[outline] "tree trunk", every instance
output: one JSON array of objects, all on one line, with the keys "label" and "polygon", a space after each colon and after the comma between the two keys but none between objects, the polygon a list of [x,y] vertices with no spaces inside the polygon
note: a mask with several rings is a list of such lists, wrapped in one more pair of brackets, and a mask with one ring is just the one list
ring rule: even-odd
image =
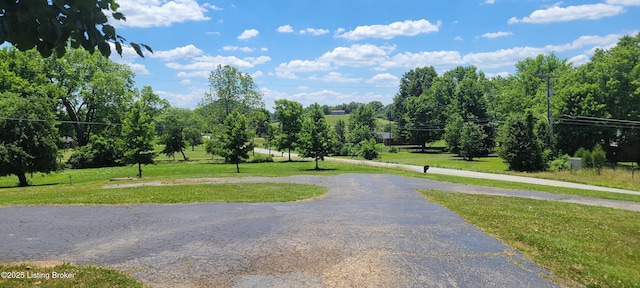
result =
[{"label": "tree trunk", "polygon": [[426,143],[424,142],[423,141],[421,147],[422,151],[420,152],[425,153],[426,147]]},{"label": "tree trunk", "polygon": [[315,170],[319,170],[318,162],[318,158],[316,156],[315,161]]},{"label": "tree trunk", "polygon": [[138,163],[138,177],[141,178],[142,178],[142,174],[141,163]]},{"label": "tree trunk", "polygon": [[196,146],[192,145],[191,144],[192,148],[192,151],[194,151],[194,147]]},{"label": "tree trunk", "polygon": [[71,102],[67,99],[63,97],[62,101],[66,109],[71,121],[73,121],[73,125],[75,130],[78,144],[79,147],[85,146],[88,144],[88,140],[85,134],[84,127],[79,123],[80,121],[76,112],[73,107]]},{"label": "tree trunk", "polygon": [[239,163],[236,163],[237,174],[238,173],[240,173],[239,168]]},{"label": "tree trunk", "polygon": [[187,161],[188,160],[185,154],[184,155],[184,151],[181,149],[180,151],[185,161]]},{"label": "tree trunk", "polygon": [[27,180],[26,176],[24,172],[20,172],[16,174],[19,180],[19,185],[20,187],[24,187],[29,186],[29,184]]},{"label": "tree trunk", "polygon": [[288,148],[288,153],[289,157],[288,155],[288,161],[291,161],[291,150],[292,149]]}]

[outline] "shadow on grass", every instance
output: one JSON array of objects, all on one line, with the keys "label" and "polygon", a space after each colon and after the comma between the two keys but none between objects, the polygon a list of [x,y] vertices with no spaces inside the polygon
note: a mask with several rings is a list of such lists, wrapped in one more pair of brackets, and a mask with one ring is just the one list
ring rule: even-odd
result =
[{"label": "shadow on grass", "polygon": [[306,169],[301,169],[301,171],[315,171],[319,172],[328,171],[334,171],[339,169],[335,168],[321,168],[317,169],[313,168],[310,168]]},{"label": "shadow on grass", "polygon": [[[61,182],[57,183],[51,183],[35,184],[37,185],[31,184],[27,186],[19,186],[19,183],[15,183],[14,185],[10,186],[9,187],[6,183],[5,185],[0,185],[0,189],[19,188],[39,187],[43,187],[50,186],[65,184],[65,182]],[[67,182],[66,182],[67,184],[69,183]]]}]

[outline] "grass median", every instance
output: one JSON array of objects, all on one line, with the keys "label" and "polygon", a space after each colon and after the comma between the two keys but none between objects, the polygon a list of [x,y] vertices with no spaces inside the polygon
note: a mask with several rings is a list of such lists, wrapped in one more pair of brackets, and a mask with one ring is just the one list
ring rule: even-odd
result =
[{"label": "grass median", "polygon": [[493,235],[522,252],[540,265],[548,269],[556,276],[564,279],[569,286],[604,287],[640,287],[640,253],[640,221],[640,213],[615,209],[588,206],[576,204],[495,196],[463,194],[429,190],[420,192],[430,200],[440,204],[460,215],[468,222]]}]

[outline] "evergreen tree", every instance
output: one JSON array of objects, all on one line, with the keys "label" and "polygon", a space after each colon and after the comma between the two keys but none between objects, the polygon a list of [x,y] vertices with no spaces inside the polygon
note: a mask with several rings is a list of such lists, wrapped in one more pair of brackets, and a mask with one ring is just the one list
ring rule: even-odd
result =
[{"label": "evergreen tree", "polygon": [[509,170],[520,171],[539,171],[544,169],[545,165],[541,143],[534,131],[534,117],[529,111],[526,116],[522,115],[513,116],[505,123],[500,132],[499,141],[501,145],[498,150],[499,156],[505,160],[509,165]]}]

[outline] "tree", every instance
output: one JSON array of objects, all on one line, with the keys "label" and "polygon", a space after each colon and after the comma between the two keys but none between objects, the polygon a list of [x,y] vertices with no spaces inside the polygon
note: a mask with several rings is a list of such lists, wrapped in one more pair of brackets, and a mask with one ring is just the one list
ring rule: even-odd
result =
[{"label": "tree", "polygon": [[348,152],[343,152],[347,150],[345,149],[346,137],[346,124],[344,120],[340,119],[339,118],[334,127],[334,133],[336,140],[336,145],[333,147],[335,148],[334,153],[336,155],[344,156],[348,155]]},{"label": "tree", "polygon": [[459,114],[453,114],[445,127],[445,131],[444,136],[447,147],[450,152],[456,154],[460,154],[461,148],[461,140],[460,133],[464,125],[464,121]]},{"label": "tree", "polygon": [[359,105],[349,116],[349,121],[348,125],[350,130],[352,130],[357,126],[367,127],[372,133],[377,125],[377,120],[375,112],[372,106],[368,105]]},{"label": "tree", "polygon": [[324,157],[329,155],[333,145],[334,140],[330,125],[326,121],[321,106],[316,103],[310,106],[310,112],[304,118],[301,129],[298,136],[299,140],[298,150],[301,157],[310,157],[315,159],[315,169],[319,170],[318,160],[324,160]]},{"label": "tree", "polygon": [[192,127],[188,127],[183,130],[184,140],[185,138],[188,143],[192,147],[192,151],[194,151],[194,147],[203,144],[203,138],[202,133],[199,129]]},{"label": "tree", "polygon": [[[122,111],[126,111],[133,102],[134,90],[134,74],[127,65],[118,64],[99,54],[91,55],[85,51],[76,49],[69,51],[65,57],[58,59],[49,59],[44,72],[49,82],[57,87],[55,97],[66,113],[67,119],[73,122],[76,140],[79,146],[87,145],[92,135],[97,134],[107,137],[115,137],[120,135],[120,126],[123,115]],[[93,125],[92,122],[103,123],[110,123],[116,125]]]},{"label": "tree", "polygon": [[460,135],[460,154],[464,159],[468,161],[472,161],[474,157],[479,156],[485,149],[483,145],[484,140],[486,137],[481,127],[474,123],[470,122],[463,123],[463,126]]},{"label": "tree", "polygon": [[131,109],[126,114],[122,129],[122,136],[124,143],[124,161],[128,164],[138,164],[138,177],[142,178],[142,173],[141,164],[153,164],[156,153],[155,154],[153,147],[153,142],[155,135],[155,130],[150,118],[146,113],[142,101],[136,101]]},{"label": "tree", "polygon": [[287,149],[289,153],[289,161],[291,161],[291,150],[296,147],[298,140],[298,134],[301,128],[302,123],[301,120],[303,108],[301,104],[297,102],[285,99],[275,100],[276,105],[275,110],[276,117],[280,123],[280,133],[276,140],[276,145],[278,149]]},{"label": "tree", "polygon": [[184,155],[184,150],[186,147],[185,141],[183,137],[183,131],[182,127],[176,126],[169,126],[164,132],[161,140],[161,144],[165,145],[161,153],[169,157],[173,157],[175,161],[174,154],[180,152],[182,155],[185,161],[188,160],[185,154]]},{"label": "tree", "polygon": [[150,118],[154,119],[165,111],[171,107],[170,103],[165,99],[160,98],[157,94],[154,93],[151,86],[144,86],[140,92],[136,91],[135,90],[135,94],[139,94],[138,98],[143,102],[143,106],[147,110],[146,112],[150,117]]},{"label": "tree", "polygon": [[433,81],[438,75],[434,67],[430,66],[428,67],[416,68],[404,73],[400,80],[399,91],[394,98],[392,110],[391,112],[392,120],[396,122],[402,140],[408,140],[406,127],[408,118],[406,114],[412,109],[407,102],[407,100],[413,97],[418,97],[431,87]]},{"label": "tree", "polygon": [[525,115],[512,115],[501,128],[499,139],[500,146],[498,150],[499,156],[505,160],[509,165],[509,169],[515,171],[539,171],[544,169],[545,165],[541,143],[538,137],[534,132],[534,118],[530,111]]},{"label": "tree", "polygon": [[[126,20],[125,16],[116,10],[120,7],[115,0],[86,0],[80,1],[59,0],[55,1],[1,1],[0,6],[1,15],[0,20],[0,43],[8,42],[20,50],[25,51],[36,47],[42,57],[49,57],[54,51],[57,57],[63,57],[69,44],[73,49],[81,47],[93,54],[96,48],[103,55],[107,57],[112,53],[110,44],[114,44],[117,53],[122,56],[122,47],[125,42],[124,38],[116,33],[116,29],[108,22],[108,18],[105,13],[110,14],[114,20]],[[141,46],[150,52],[154,52],[148,45],[131,42],[129,44],[139,56],[144,57]]]},{"label": "tree", "polygon": [[56,170],[58,151],[56,143],[58,136],[52,109],[53,105],[45,96],[35,95],[28,97],[23,97],[10,93],[2,93],[0,100],[0,144],[0,176],[15,175],[19,178],[19,186],[29,186],[26,174],[38,172],[48,173]]},{"label": "tree", "polygon": [[236,165],[237,173],[240,173],[239,167],[239,163],[244,160],[249,158],[248,152],[253,149],[252,145],[248,143],[249,139],[249,134],[247,128],[247,124],[246,117],[237,111],[233,111],[226,119],[224,123],[224,130],[220,138],[220,154],[228,163],[232,163]]},{"label": "tree", "polygon": [[406,129],[405,136],[413,143],[420,144],[424,154],[426,147],[426,143],[438,140],[441,138],[443,125],[440,120],[440,115],[441,111],[433,93],[424,93],[420,96],[407,99],[408,106],[413,107],[405,114],[408,120],[405,129]]},{"label": "tree", "polygon": [[247,115],[254,110],[263,106],[262,99],[262,94],[258,91],[258,87],[249,74],[240,72],[238,68],[228,65],[218,65],[215,71],[211,71],[209,78],[209,85],[210,91],[205,94],[205,100],[213,104],[215,121],[221,123],[227,119],[225,118],[234,111]]}]

